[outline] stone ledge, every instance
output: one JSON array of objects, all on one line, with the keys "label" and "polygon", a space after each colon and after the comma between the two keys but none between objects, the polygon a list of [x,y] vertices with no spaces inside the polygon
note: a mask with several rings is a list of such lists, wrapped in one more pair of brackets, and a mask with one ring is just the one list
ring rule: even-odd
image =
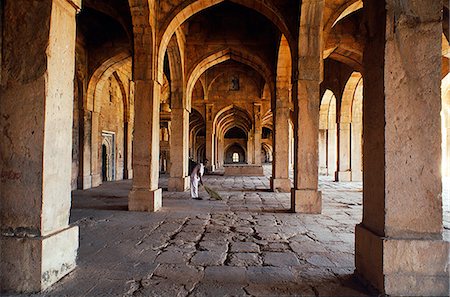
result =
[{"label": "stone ledge", "polygon": [[264,173],[262,165],[240,164],[232,165],[234,164],[226,164],[222,167],[224,167],[225,173],[223,173],[227,176],[264,176]]},{"label": "stone ledge", "polygon": [[75,268],[78,248],[78,242],[79,230],[78,226],[73,226],[53,234],[43,237],[28,238],[10,237],[4,236],[0,237],[0,249],[2,252],[2,258],[0,264],[0,292],[18,292],[29,293],[38,292],[47,288],[59,280],[70,272]]}]

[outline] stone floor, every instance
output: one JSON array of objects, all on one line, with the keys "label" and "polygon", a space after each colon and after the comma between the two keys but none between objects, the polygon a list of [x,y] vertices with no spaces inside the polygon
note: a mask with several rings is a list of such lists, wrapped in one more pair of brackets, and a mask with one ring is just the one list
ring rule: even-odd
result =
[{"label": "stone floor", "polygon": [[[205,177],[205,183],[220,193],[224,200],[218,201],[209,200],[206,192],[201,191],[202,201],[189,199],[189,193],[163,192],[163,209],[156,213],[127,212],[127,195],[131,185],[130,181],[107,183],[98,188],[85,191],[75,191],[71,221],[80,226],[80,244],[78,268],[46,292],[32,296],[373,296],[352,277],[354,266],[354,226],[361,221],[362,183],[336,183],[322,176],[320,184],[324,199],[322,215],[307,215],[288,213],[290,194],[269,192],[269,179],[265,177],[226,177],[213,175]],[[167,180],[164,176],[161,180],[161,187],[166,188]]]}]

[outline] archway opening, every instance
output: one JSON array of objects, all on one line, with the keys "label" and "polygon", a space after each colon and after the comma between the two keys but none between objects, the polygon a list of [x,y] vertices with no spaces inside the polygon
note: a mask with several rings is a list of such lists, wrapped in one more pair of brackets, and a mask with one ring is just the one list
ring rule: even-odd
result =
[{"label": "archway opening", "polygon": [[108,179],[108,166],[107,161],[108,159],[107,148],[105,144],[103,144],[102,147],[102,181],[107,181]]},{"label": "archway opening", "polygon": [[241,144],[236,143],[231,145],[230,145],[225,152],[224,161],[225,164],[245,164],[246,162],[245,151]]},{"label": "archway opening", "polygon": [[323,175],[334,176],[337,165],[337,141],[336,108],[336,98],[333,92],[329,90],[326,90],[321,100],[319,126],[319,173]]}]

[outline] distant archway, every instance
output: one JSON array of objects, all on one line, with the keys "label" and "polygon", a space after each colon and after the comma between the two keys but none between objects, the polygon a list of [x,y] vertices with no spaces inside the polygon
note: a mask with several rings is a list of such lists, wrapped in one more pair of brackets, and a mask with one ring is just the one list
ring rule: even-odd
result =
[{"label": "distant archway", "polygon": [[[239,143],[235,143],[226,148],[224,158],[224,163],[227,164],[234,164],[238,163],[242,164],[246,163],[246,152]],[[233,161],[236,160],[236,156],[238,157],[237,162]]]},{"label": "distant archway", "polygon": [[319,121],[319,173],[325,175],[334,175],[337,166],[337,134],[336,127],[337,129],[336,120],[336,99],[334,94],[331,90],[326,90],[321,101]]}]

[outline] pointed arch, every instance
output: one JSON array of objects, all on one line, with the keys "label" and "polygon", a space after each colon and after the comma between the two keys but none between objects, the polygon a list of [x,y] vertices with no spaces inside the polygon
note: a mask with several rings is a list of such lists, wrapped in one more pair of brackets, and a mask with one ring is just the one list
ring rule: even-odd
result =
[{"label": "pointed arch", "polygon": [[261,59],[244,50],[240,49],[226,48],[217,51],[201,59],[195,63],[195,66],[187,76],[186,93],[186,99],[188,108],[191,104],[192,98],[192,92],[196,83],[202,74],[210,68],[214,66],[229,60],[233,60],[249,66],[255,70],[265,79],[267,84],[269,84],[269,88],[273,97],[274,84],[270,69]]},{"label": "pointed arch", "polygon": [[[179,6],[162,26],[158,55],[157,66],[157,79],[159,82],[162,78],[164,54],[171,37],[175,32],[177,28],[193,15],[215,5],[218,5],[226,0],[199,0],[192,3],[183,2],[183,4]],[[269,2],[265,1],[247,0],[231,0],[232,2],[254,10],[266,17],[270,21],[279,29],[281,33],[285,35],[291,48],[293,48],[294,40],[290,31],[281,14],[276,7],[272,6]]]},{"label": "pointed arch", "polygon": [[86,106],[87,110],[94,111],[99,111],[99,102],[95,102],[95,95],[101,93],[105,83],[100,83],[103,78],[109,77],[116,71],[126,64],[131,62],[131,55],[127,52],[122,52],[104,61],[94,72],[90,78],[87,89],[86,98]]},{"label": "pointed arch", "polygon": [[361,73],[357,72],[353,72],[347,81],[342,96],[341,107],[340,105],[339,122],[342,123],[352,123],[352,116],[353,100],[354,102],[357,87],[362,79]]}]

